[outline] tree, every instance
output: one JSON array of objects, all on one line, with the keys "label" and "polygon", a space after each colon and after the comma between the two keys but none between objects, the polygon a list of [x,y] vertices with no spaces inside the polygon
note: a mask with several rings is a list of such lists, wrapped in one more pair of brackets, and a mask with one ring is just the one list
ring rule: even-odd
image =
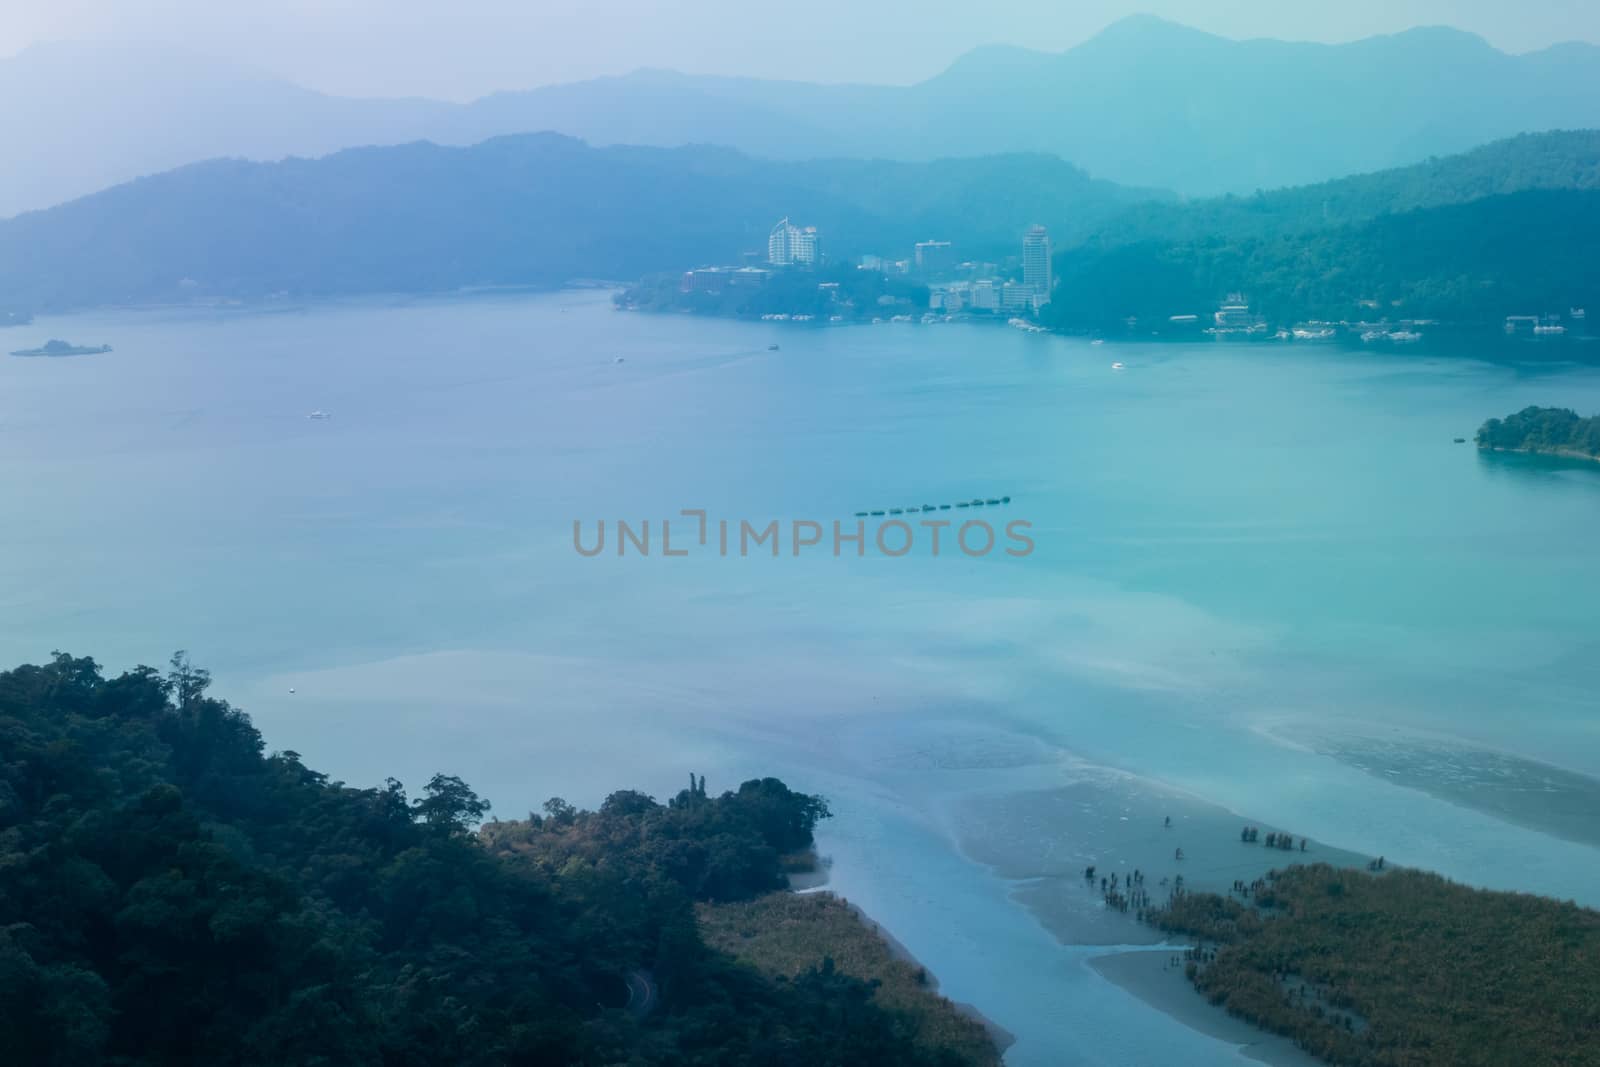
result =
[{"label": "tree", "polygon": [[544,802],[542,807],[548,818],[557,826],[564,826],[571,825],[576,819],[578,812],[574,806],[560,797],[553,797]]},{"label": "tree", "polygon": [[608,817],[625,817],[641,815],[659,808],[652,797],[634,790],[621,790],[609,794],[601,804],[600,815]]},{"label": "tree", "polygon": [[194,702],[200,698],[209,686],[211,680],[209,671],[192,667],[185,650],[178,650],[171,658],[168,679],[169,691],[179,710],[188,710]]},{"label": "tree", "polygon": [[490,803],[480,798],[460,777],[435,774],[424,788],[424,797],[412,803],[414,815],[425,824],[449,832],[462,831],[481,822],[490,809]]}]

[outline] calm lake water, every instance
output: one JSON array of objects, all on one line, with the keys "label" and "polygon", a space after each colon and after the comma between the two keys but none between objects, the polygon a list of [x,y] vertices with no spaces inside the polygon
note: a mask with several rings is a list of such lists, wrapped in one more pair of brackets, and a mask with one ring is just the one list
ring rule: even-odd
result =
[{"label": "calm lake water", "polygon": [[[109,356],[0,361],[0,662],[38,661],[55,648],[94,655],[114,671],[185,648],[280,746],[355,784],[460,773],[512,818],[556,794],[592,806],[615,787],[669,794],[694,770],[716,788],[770,772],[834,801],[823,839],[836,888],[864,906],[941,977],[946,994],[974,1003],[1020,1037],[1010,1063],[1236,1062],[1240,1053],[1150,1009],[1085,966],[1098,949],[1050,934],[1024,889],[1050,872],[1004,856],[1104,854],[1137,807],[1126,789],[1290,828],[1317,841],[1485,884],[1600,902],[1600,564],[1600,466],[1479,455],[1466,439],[1484,419],[1537,402],[1600,412],[1600,370],[1509,346],[1490,359],[1310,346],[1104,344],[976,326],[814,328],[615,313],[603,293],[337,304],[277,311],[100,312],[6,331],[6,350],[57,338],[116,347]],[[658,524],[672,517],[674,548],[694,541],[683,508],[738,522],[853,520],[856,511],[1003,496],[1012,501],[982,517],[1031,523],[1031,556],[886,555],[768,554],[661,556]],[[652,555],[574,552],[573,522],[652,521]],[[1073,818],[995,799],[1052,792],[1072,782]]]}]

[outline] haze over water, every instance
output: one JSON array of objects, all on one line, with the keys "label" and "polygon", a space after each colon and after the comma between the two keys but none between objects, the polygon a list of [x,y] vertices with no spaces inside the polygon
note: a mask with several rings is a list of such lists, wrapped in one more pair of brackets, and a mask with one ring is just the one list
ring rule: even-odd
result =
[{"label": "haze over water", "polygon": [[[1378,352],[1300,345],[1103,345],[981,326],[808,328],[614,312],[599,292],[236,311],[102,312],[6,331],[6,350],[54,337],[116,346],[109,356],[0,362],[0,661],[39,661],[55,648],[98,656],[113,672],[185,647],[278,746],[355,785],[456,772],[513,818],[555,793],[590,806],[618,787],[670,794],[693,769],[716,790],[761,773],[831,797],[837,815],[821,836],[835,883],[927,962],[953,998],[972,1001],[1022,1038],[1008,1063],[1234,1059],[1101,979],[1046,931],[1077,928],[1016,888],[1075,869],[1166,804],[1201,826],[1208,803],[1327,843],[1474,882],[1596,902],[1600,745],[1600,569],[1592,562],[1600,467],[1484,455],[1458,443],[1486,418],[1537,403],[1600,411],[1600,369],[1543,358],[1550,348],[1492,346],[1493,361],[1429,349]],[[659,520],[704,507],[714,519],[849,519],[854,511],[1005,496],[992,521],[1028,520],[1038,549],[1029,557],[805,556],[582,558],[572,548],[572,521]]]}]

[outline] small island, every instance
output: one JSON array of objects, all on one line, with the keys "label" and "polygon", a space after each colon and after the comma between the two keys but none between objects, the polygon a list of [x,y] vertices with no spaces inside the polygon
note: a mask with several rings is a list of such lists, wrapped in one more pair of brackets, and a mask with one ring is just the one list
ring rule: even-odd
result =
[{"label": "small island", "polygon": [[81,346],[57,339],[52,339],[40,348],[15,350],[9,354],[20,357],[60,357],[102,354],[113,351],[110,345],[90,346]]},{"label": "small island", "polygon": [[1481,450],[1551,455],[1594,460],[1600,460],[1600,416],[1582,418],[1570,409],[1531,406],[1502,419],[1489,419],[1476,434],[1476,443]]}]

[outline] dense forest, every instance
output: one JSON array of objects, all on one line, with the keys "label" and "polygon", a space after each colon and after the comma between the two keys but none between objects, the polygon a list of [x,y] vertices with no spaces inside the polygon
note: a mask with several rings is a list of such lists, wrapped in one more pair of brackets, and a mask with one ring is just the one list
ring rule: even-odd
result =
[{"label": "dense forest", "polygon": [[1460,324],[1496,324],[1508,315],[1560,314],[1600,302],[1600,266],[1589,251],[1600,236],[1600,132],[1584,130],[1521,135],[1455,156],[1321,184],[1176,204],[1150,202],[1130,207],[1057,255],[1058,284],[1045,320],[1064,329],[1119,330],[1131,316],[1139,333],[1163,329],[1172,315],[1199,315],[1203,323],[1229,293],[1243,293],[1253,309],[1280,326],[1303,320],[1437,319]]},{"label": "dense forest", "polygon": [[1600,416],[1581,418],[1572,410],[1531,406],[1502,419],[1492,418],[1481,427],[1476,436],[1478,447],[1488,450],[1528,452],[1600,458]]},{"label": "dense forest", "polygon": [[1384,215],[1359,224],[1265,236],[1218,234],[1181,242],[1152,241],[1104,247],[1085,244],[1058,257],[1058,284],[1045,320],[1066,329],[1112,328],[1135,316],[1141,331],[1165,327],[1170,315],[1196,314],[1206,318],[1230,292],[1243,292],[1254,310],[1280,325],[1308,319],[1332,320],[1427,318],[1459,324],[1498,325],[1509,315],[1540,315],[1600,304],[1600,264],[1591,253],[1600,237],[1600,190],[1528,190],[1441,207]]},{"label": "dense forest", "polygon": [[1577,1065],[1600,1061],[1600,912],[1533,895],[1472,889],[1420,871],[1394,870],[1381,874],[1318,865],[1292,867],[1235,896],[1180,892],[1151,918],[1162,929],[1198,939],[1187,968],[1193,982],[1211,1001],[1264,1028],[1293,1038],[1306,1049],[1331,1063],[1364,1067],[1424,1067],[1428,1065]]},{"label": "dense forest", "polygon": [[664,805],[638,792],[615,792],[593,813],[554,799],[524,821],[480,825],[490,806],[458,778],[438,774],[413,798],[393,779],[378,788],[354,788],[308,768],[292,750],[269,754],[246,714],[207,694],[208,675],[177,656],[167,675],[145,667],[108,679],[92,660],[61,655],[0,674],[0,1063],[38,1065],[114,1064],[540,1065],[968,1063],[959,1053],[915,1044],[916,1022],[874,1000],[872,985],[824,963],[779,981],[706,946],[698,930],[695,901],[738,901],[782,885],[784,856],[806,848],[827,804],[765,778],[715,796],[696,780]]}]

